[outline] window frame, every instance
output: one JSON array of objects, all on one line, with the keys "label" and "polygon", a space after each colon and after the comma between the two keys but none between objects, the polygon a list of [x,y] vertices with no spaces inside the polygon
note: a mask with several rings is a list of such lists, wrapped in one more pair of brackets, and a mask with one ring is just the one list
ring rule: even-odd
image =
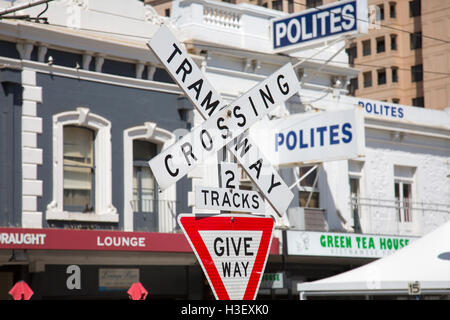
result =
[{"label": "window frame", "polygon": [[419,82],[423,81],[423,64],[421,64],[417,65],[411,66],[411,82]]},{"label": "window frame", "polygon": [[418,97],[416,97],[412,99],[412,106],[416,107],[420,107],[422,108],[426,107],[424,105],[424,97],[422,96]]},{"label": "window frame", "polygon": [[[46,216],[46,220],[52,220],[98,222],[119,222],[119,216],[116,209],[112,203],[112,172],[111,168],[112,164],[111,153],[111,123],[106,119],[100,116],[90,112],[89,108],[83,107],[79,107],[74,111],[69,111],[60,113],[53,115],[53,200],[47,205]],[[96,156],[94,161],[95,173],[95,186],[94,199],[95,207],[93,212],[86,213],[65,211],[63,205],[63,140],[64,142],[63,128],[67,125],[79,126],[88,128],[95,131],[94,148],[94,153]]]},{"label": "window frame", "polygon": [[417,17],[421,16],[421,1],[419,0],[411,0],[413,1],[409,1],[409,16],[410,18]]},{"label": "window frame", "polygon": [[[394,164],[394,197],[396,205],[396,215],[398,223],[410,223],[414,222],[413,202],[417,195],[415,193],[415,179],[417,172],[417,167],[411,166],[406,166],[401,164]],[[406,184],[410,186],[410,196],[407,202],[407,206],[405,206],[404,191],[403,186]],[[399,196],[397,199],[396,192],[396,187],[397,183],[399,186]]]},{"label": "window frame", "polygon": [[376,50],[377,54],[386,52],[386,44],[385,37],[383,36],[376,38]]},{"label": "window frame", "polygon": [[[368,40],[364,40],[361,42],[362,48],[362,56],[370,56],[371,54],[371,41],[369,38]],[[366,46],[365,45],[365,44],[369,44]],[[366,48],[368,49],[366,51],[365,47]]]},{"label": "window frame", "polygon": [[394,83],[398,83],[399,79],[399,67],[395,66],[391,66],[391,82]]},{"label": "window frame", "polygon": [[389,16],[391,19],[395,19],[396,17],[396,9],[397,5],[396,2],[389,2],[389,12],[390,10]]},{"label": "window frame", "polygon": [[[352,224],[354,229],[356,233],[362,233],[362,223],[364,222],[363,209],[360,205],[360,200],[364,197],[365,191],[365,179],[364,175],[365,169],[365,162],[358,160],[347,160],[348,173],[349,193],[350,205]],[[357,191],[356,196],[353,196],[352,191],[352,180],[357,181]]]},{"label": "window frame", "polygon": [[95,208],[95,157],[96,159],[95,150],[95,131],[89,128],[83,126],[63,125],[63,130],[69,127],[91,131],[92,135],[90,143],[92,143],[92,161],[91,159],[92,164],[88,165],[80,164],[66,164],[64,156],[64,137],[63,140],[63,207],[64,211],[73,212],[82,212],[84,213],[93,211],[88,208],[85,208],[81,206],[67,205],[64,200],[64,194],[67,189],[65,187],[65,177],[64,173],[67,167],[79,168],[88,169],[93,173],[90,178],[91,182],[91,186],[90,190],[91,196],[91,202],[90,204],[92,208]]},{"label": "window frame", "polygon": [[[320,208],[320,190],[318,184],[319,177],[321,169],[321,166],[318,165],[314,170],[310,172],[310,174],[299,183],[297,183],[298,193],[298,203],[301,208],[301,194],[303,193],[308,194],[308,199],[306,199],[307,208]],[[301,165],[293,169],[298,171],[298,177],[302,177],[310,171],[315,165]],[[311,207],[310,205],[314,197],[317,201],[317,207]],[[301,169],[305,169],[303,175]],[[309,180],[313,177],[313,181]]]},{"label": "window frame", "polygon": [[[175,142],[175,135],[167,130],[157,127],[156,123],[150,122],[145,122],[143,125],[137,126],[124,130],[123,136],[124,152],[124,224],[124,231],[134,231],[133,191],[133,140],[142,140],[154,143],[157,145],[157,154]],[[162,211],[161,205],[166,201],[176,201],[176,183],[158,194],[158,225],[158,232],[170,232],[175,226],[170,225],[173,221],[159,215]]]},{"label": "window frame", "polygon": [[[156,150],[153,157],[157,155],[158,151],[158,144],[145,140],[133,139],[133,180],[135,179],[135,168],[137,175],[136,177],[137,181],[137,199],[132,198],[135,205],[133,208],[134,213],[154,214],[158,212],[156,205],[158,202],[158,185],[156,180],[149,166],[148,161],[140,159],[139,160],[135,159],[134,153],[135,149],[135,142],[139,141],[149,143],[154,145]],[[152,177],[151,178],[153,181],[153,197],[151,200],[154,202],[150,211],[144,211],[143,206],[144,202],[144,197],[143,176],[144,168],[149,169]],[[134,191],[136,186],[135,186],[133,181],[133,197],[135,195]]]},{"label": "window frame", "polygon": [[[387,83],[387,77],[386,68],[382,68],[377,70],[377,85],[383,85]],[[383,75],[384,73],[384,77],[380,77],[380,75]],[[384,82],[382,81],[383,79],[384,81]]]},{"label": "window frame", "polygon": [[393,51],[397,51],[398,46],[397,42],[398,36],[395,34],[390,34],[390,50]]},{"label": "window frame", "polygon": [[410,33],[410,50],[422,49],[422,32],[420,31],[418,32],[416,32]]},{"label": "window frame", "polygon": [[382,3],[380,4],[375,5],[377,6],[379,10],[378,9],[379,15],[379,20],[382,21],[386,18],[385,17],[384,4]]},{"label": "window frame", "polygon": [[[372,85],[372,71],[365,71],[367,72],[363,72],[363,86],[364,88],[368,88],[372,87],[373,83]],[[370,79],[370,83],[366,81],[366,76],[369,75],[368,79]]]}]

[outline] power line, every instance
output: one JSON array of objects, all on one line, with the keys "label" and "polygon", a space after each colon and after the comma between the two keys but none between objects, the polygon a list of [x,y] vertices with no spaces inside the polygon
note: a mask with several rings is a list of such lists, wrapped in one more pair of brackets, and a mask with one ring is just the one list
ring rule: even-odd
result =
[{"label": "power line", "polygon": [[[363,66],[368,67],[382,69],[387,67],[383,65],[376,65],[360,63],[353,63],[353,65]],[[206,48],[223,49],[229,49],[229,48],[211,45],[209,44],[198,44],[201,46]],[[450,75],[450,73],[423,70],[422,73],[428,73],[433,74],[446,75],[448,78]],[[328,60],[327,59],[315,58],[308,58],[308,61],[323,62],[327,62]],[[347,62],[337,61],[333,61],[333,63],[338,64],[351,65]],[[397,67],[398,66],[393,66],[391,67],[395,67],[399,70],[410,71],[410,69]],[[250,53],[254,53],[255,52],[247,49],[239,49],[240,50],[246,52]],[[278,55],[284,56],[289,58],[293,58],[283,53],[278,53]],[[191,44],[195,45],[197,43],[191,42],[183,42],[186,44]],[[297,59],[301,59],[300,57],[296,57]],[[230,49],[233,50],[238,50],[238,49]]]},{"label": "power line", "polygon": [[[107,34],[121,36],[131,37],[148,40],[150,38],[148,37],[135,35],[115,32],[100,30],[85,28],[76,28],[83,31],[95,32]],[[200,46],[221,49],[225,49],[223,48],[234,50],[239,50],[245,52],[254,53],[254,51],[246,49],[229,48],[211,45],[202,44]],[[374,68],[386,68],[386,66],[375,65],[359,63],[353,63],[353,65],[369,67]],[[423,70],[422,73],[426,73],[444,75],[448,77],[450,76],[450,73],[431,71]],[[49,23],[49,25],[70,29],[74,29],[64,25],[52,23]],[[324,62],[328,61],[325,59],[313,58],[309,58],[310,61]],[[349,65],[349,63],[347,62],[333,61],[333,63]],[[410,71],[409,69],[403,68],[398,68],[398,70]],[[190,42],[183,42],[186,44],[194,44],[196,43]],[[290,57],[279,52],[278,55]],[[295,2],[295,3],[306,6],[306,5],[301,3]],[[404,30],[402,31],[409,32]]]},{"label": "power line", "polygon": [[[92,29],[86,28],[79,28],[79,30],[109,34],[113,35],[122,36],[133,37],[141,39],[149,40],[149,37],[134,35],[115,32],[99,30]],[[199,44],[203,47],[206,47],[218,49],[238,50],[250,53],[254,53],[254,51],[242,48],[243,49],[233,48],[229,48],[207,44]],[[355,65],[376,68],[386,68],[386,66],[375,65],[359,63],[352,64]],[[450,73],[439,72],[433,71],[429,71],[423,70],[422,73],[426,73],[444,75],[450,78]],[[328,61],[326,59],[314,58],[310,58],[309,61],[324,62]],[[51,23],[50,25],[71,29],[73,29],[65,25],[55,24]],[[350,65],[346,62],[337,61],[333,61],[333,63],[339,64]],[[197,43],[186,41],[185,40],[184,44],[191,44],[195,45]],[[410,69],[402,68],[398,68],[398,70],[410,71]],[[278,53],[278,55],[285,56],[291,58],[293,58],[282,53]]]}]

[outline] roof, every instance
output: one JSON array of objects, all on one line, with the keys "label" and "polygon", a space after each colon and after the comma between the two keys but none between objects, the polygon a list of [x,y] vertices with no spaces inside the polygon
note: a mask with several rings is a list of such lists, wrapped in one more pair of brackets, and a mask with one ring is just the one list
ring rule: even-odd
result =
[{"label": "roof", "polygon": [[418,281],[423,293],[450,293],[450,221],[389,256],[375,261],[366,265],[338,275],[312,282],[298,284],[297,288],[299,292],[304,292],[308,295],[343,295],[371,294],[408,293],[408,284]]}]

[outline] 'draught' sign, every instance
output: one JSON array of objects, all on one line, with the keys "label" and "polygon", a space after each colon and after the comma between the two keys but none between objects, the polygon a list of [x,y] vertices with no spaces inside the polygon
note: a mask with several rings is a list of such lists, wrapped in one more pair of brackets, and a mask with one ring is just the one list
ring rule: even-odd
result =
[{"label": "'draught' sign", "polygon": [[270,217],[260,217],[249,215],[237,215],[199,216],[184,214],[179,216],[179,223],[199,261],[216,298],[220,300],[253,300],[256,296],[267,259],[274,227],[274,220]]}]

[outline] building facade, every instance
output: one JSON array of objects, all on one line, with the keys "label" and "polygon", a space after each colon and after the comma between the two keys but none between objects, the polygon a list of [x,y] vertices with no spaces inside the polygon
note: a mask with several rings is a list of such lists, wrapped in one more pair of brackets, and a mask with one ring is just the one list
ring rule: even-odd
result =
[{"label": "building facade", "polygon": [[[395,1],[387,0],[369,0],[369,33],[348,41],[347,49],[350,65],[361,71],[357,77],[350,79],[349,86],[349,93],[354,96],[363,97],[384,101],[434,109],[444,109],[450,105],[448,82],[450,67],[448,61],[449,43],[450,39],[448,33],[443,32],[448,29],[448,16],[450,12],[450,7],[448,1],[442,0],[438,1],[404,0]],[[287,0],[263,1],[243,1],[237,0],[230,3],[248,3],[288,13],[292,13],[314,8],[334,2],[330,0],[314,0],[302,2]],[[146,0],[157,12],[163,15],[170,16],[172,1],[160,1]]]},{"label": "building facade", "polygon": [[[277,218],[268,205],[267,209],[276,219],[276,229],[266,269],[267,279],[281,278],[283,283],[262,283],[258,299],[295,297],[297,282],[319,279],[345,271],[392,253],[449,219],[450,205],[450,133],[448,112],[422,109],[373,99],[348,97],[346,88],[337,85],[355,77],[359,71],[349,65],[344,41],[322,48],[299,50],[289,54],[274,54],[268,30],[270,19],[284,16],[283,12],[244,3],[237,5],[211,0],[175,1],[170,18],[155,14],[154,9],[138,1],[53,1],[46,13],[48,24],[12,19],[0,20],[1,72],[1,111],[0,169],[2,173],[0,201],[0,297],[6,299],[14,282],[25,279],[35,292],[34,299],[127,299],[126,291],[132,281],[138,280],[151,292],[148,299],[207,299],[212,297],[201,268],[176,222],[179,213],[202,213],[195,206],[193,190],[197,186],[218,186],[217,163],[224,158],[232,160],[231,155],[219,156],[202,165],[171,187],[160,193],[147,161],[203,120],[146,45],[161,23],[167,24],[224,99],[230,103],[286,63],[293,63],[301,85],[301,92],[273,111],[268,119],[281,119],[292,115],[355,108],[364,113],[365,152],[358,158],[335,161],[307,163],[279,168],[280,174],[296,195],[283,219]],[[241,171],[241,189],[257,189]],[[35,18],[43,8],[37,7],[21,12]],[[297,64],[313,54],[326,64],[309,59]],[[296,182],[309,171],[307,179]]]},{"label": "building facade", "polygon": [[350,42],[348,47],[350,63],[362,71],[360,75],[352,81],[351,91],[355,96],[368,97],[379,100],[435,109],[444,109],[449,106],[449,102],[446,84],[449,73],[448,58],[448,45],[449,37],[439,30],[445,30],[448,22],[441,17],[448,16],[450,8],[447,2],[443,1],[430,2],[426,1],[368,1],[376,18],[376,22],[367,36],[360,37],[356,41]]}]

